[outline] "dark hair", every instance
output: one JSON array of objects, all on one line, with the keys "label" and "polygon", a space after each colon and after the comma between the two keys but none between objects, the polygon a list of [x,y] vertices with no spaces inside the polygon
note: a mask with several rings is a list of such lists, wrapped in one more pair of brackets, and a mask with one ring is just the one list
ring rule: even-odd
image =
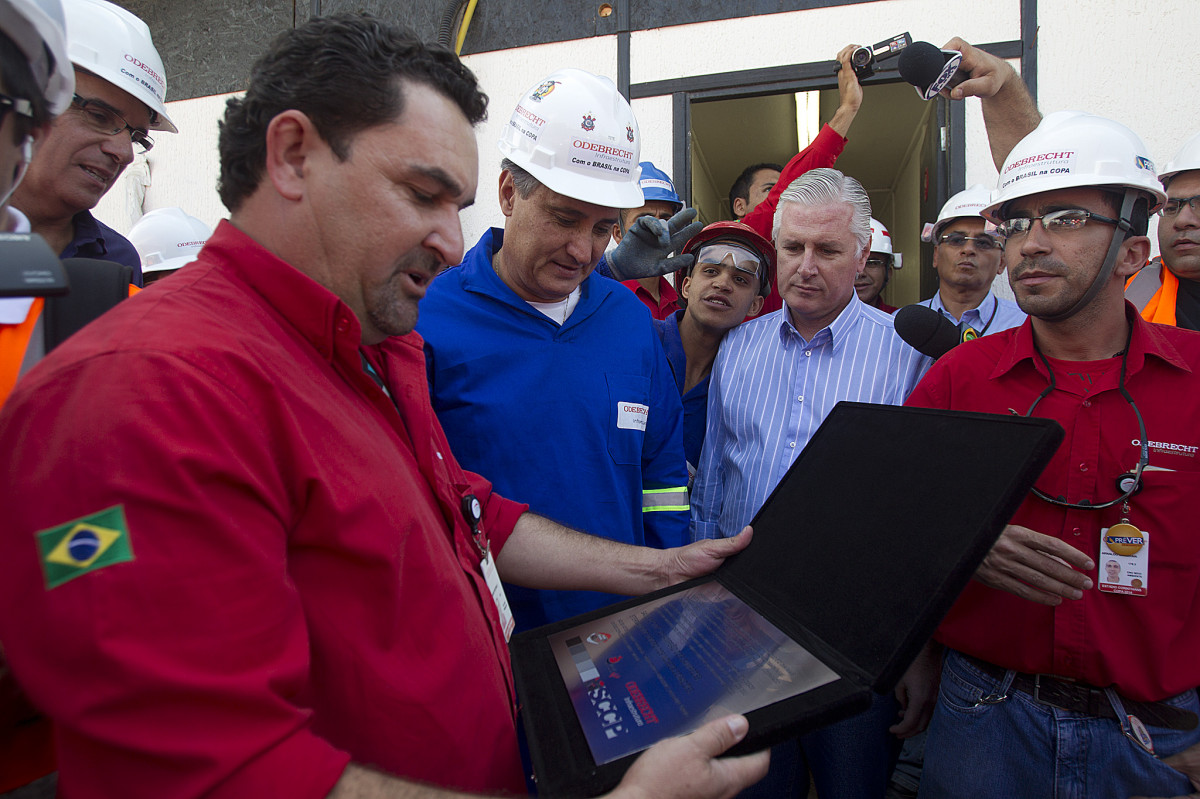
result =
[{"label": "dark hair", "polygon": [[486,118],[487,101],[473,73],[449,50],[437,44],[424,44],[409,29],[393,26],[367,14],[342,14],[316,18],[277,37],[252,69],[249,87],[244,97],[229,99],[224,120],[219,123],[220,178],[217,186],[222,201],[231,212],[257,189],[266,162],[266,131],[272,119],[289,108],[307,115],[339,160],[347,159],[352,139],[359,132],[395,119],[404,111],[403,80],[428,85],[456,103],[473,126]]},{"label": "dark hair", "polygon": [[[32,119],[15,113],[14,138],[14,144],[20,145],[33,127],[47,124],[52,120],[46,97],[36,81],[32,70],[22,51],[8,35],[0,31],[0,74],[5,94],[17,99],[28,100],[32,108]],[[11,109],[7,113],[14,113]]]},{"label": "dark hair", "polygon": [[728,199],[730,214],[734,213],[734,203],[737,198],[748,200],[750,187],[757,172],[767,169],[782,172],[783,166],[778,164],[764,162],[751,165],[745,168],[734,182],[729,191]]},{"label": "dark hair", "polygon": [[[1133,236],[1143,236],[1147,235],[1149,220],[1149,201],[1145,194],[1139,192],[1131,209],[1129,221],[1132,229],[1126,234],[1126,238]],[[1115,217],[1119,214],[1124,198],[1124,190],[1120,188],[1113,189],[1105,188],[1102,193],[1110,207],[1113,216]]]}]

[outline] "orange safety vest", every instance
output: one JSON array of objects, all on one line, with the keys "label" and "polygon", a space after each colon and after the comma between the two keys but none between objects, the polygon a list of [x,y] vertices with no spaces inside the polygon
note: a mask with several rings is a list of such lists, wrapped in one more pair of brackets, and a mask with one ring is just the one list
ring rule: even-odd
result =
[{"label": "orange safety vest", "polygon": [[1125,296],[1135,307],[1144,319],[1150,322],[1176,326],[1176,306],[1179,283],[1178,279],[1169,269],[1165,269],[1160,258],[1156,258],[1128,279],[1125,288]]},{"label": "orange safety vest", "polygon": [[0,405],[4,402],[11,393],[20,374],[20,370],[35,328],[44,307],[44,298],[35,298],[24,321],[20,323],[0,325]]},{"label": "orange safety vest", "polygon": [[[0,406],[4,403],[12,392],[21,373],[21,368],[38,321],[44,309],[45,299],[35,298],[24,321],[18,324],[0,325]],[[132,284],[129,287],[129,296],[132,296],[142,289]]]}]

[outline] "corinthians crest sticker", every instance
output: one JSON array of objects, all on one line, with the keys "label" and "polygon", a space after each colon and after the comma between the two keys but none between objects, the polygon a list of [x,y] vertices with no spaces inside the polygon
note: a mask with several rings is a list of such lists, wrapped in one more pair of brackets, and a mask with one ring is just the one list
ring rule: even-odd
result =
[{"label": "corinthians crest sticker", "polygon": [[585,114],[582,119],[581,126],[583,130],[590,132],[595,129],[595,119],[592,115]]}]

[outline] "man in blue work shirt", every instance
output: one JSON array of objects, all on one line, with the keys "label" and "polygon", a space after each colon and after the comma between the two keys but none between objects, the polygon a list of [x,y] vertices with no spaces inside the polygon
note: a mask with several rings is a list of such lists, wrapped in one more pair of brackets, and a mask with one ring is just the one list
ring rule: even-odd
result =
[{"label": "man in blue work shirt", "polygon": [[[835,404],[842,400],[900,405],[915,386],[930,361],[902,341],[893,328],[892,317],[859,301],[853,286],[870,253],[872,209],[862,184],[834,169],[818,168],[796,179],[780,196],[773,225],[778,287],[784,307],[729,331],[722,344],[711,375],[707,430],[693,494],[693,537],[702,539],[734,535],[751,519]],[[907,737],[921,730],[931,714],[933,669],[921,658],[896,689],[904,701],[904,717],[895,724],[899,705],[894,697],[877,695],[870,710],[802,737],[799,754],[823,799],[882,796],[899,743],[893,735]],[[792,781],[787,770],[797,754],[785,744],[776,747],[769,777],[750,790],[750,796],[780,796]],[[796,535],[814,534],[798,519]]]},{"label": "man in blue work shirt", "polygon": [[683,253],[697,259],[694,266],[681,272],[680,292],[685,308],[654,322],[682,400],[684,409],[684,446],[690,477],[695,474],[705,435],[710,375],[719,347],[727,332],[741,323],[748,316],[758,312],[774,281],[775,251],[770,242],[744,223],[720,221],[706,227],[685,245]]},{"label": "man in blue work shirt", "polygon": [[[682,444],[682,405],[649,315],[632,291],[593,273],[621,209],[642,207],[644,199],[638,184],[639,133],[632,111],[609,79],[566,68],[535,85],[523,96],[499,145],[505,157],[498,193],[506,229],[490,229],[459,265],[437,277],[423,302],[417,330],[424,338],[433,406],[462,465],[492,476],[496,490],[530,503],[535,511],[564,524],[619,541],[665,548],[687,541],[688,511],[686,464]],[[534,591],[512,587],[507,590],[519,630],[575,615],[616,601],[611,595],[561,591]]]}]

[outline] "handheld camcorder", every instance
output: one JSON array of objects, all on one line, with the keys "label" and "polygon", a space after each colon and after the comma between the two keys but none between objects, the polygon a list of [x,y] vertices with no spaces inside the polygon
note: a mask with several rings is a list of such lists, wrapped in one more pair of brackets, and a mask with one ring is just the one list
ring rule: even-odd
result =
[{"label": "handheld camcorder", "polygon": [[853,51],[850,58],[851,65],[856,75],[860,81],[872,76],[877,62],[898,56],[903,49],[912,43],[911,35],[906,32],[868,47],[862,45]]},{"label": "handheld camcorder", "polygon": [[68,290],[68,278],[57,254],[53,252],[41,236],[29,233],[0,233],[0,297],[56,296],[66,294]]}]

